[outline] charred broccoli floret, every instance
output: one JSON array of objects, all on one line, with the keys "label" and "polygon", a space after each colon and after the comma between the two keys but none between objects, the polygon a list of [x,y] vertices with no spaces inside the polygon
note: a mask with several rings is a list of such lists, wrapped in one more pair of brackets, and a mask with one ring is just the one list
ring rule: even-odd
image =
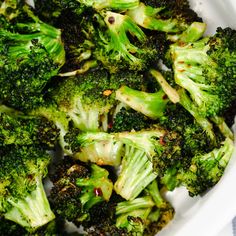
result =
[{"label": "charred broccoli floret", "polygon": [[[64,218],[77,224],[90,219],[89,210],[95,205],[101,202],[109,200],[112,193],[113,186],[112,182],[108,178],[108,171],[94,164],[89,165],[91,166],[86,166],[79,163],[71,163],[71,165],[67,165],[65,160],[65,163],[62,163],[60,167],[59,172],[56,172],[56,178],[53,178],[54,186],[51,191],[50,197],[50,201],[54,210],[56,214]],[[66,167],[71,166],[68,168]]]},{"label": "charred broccoli floret", "polygon": [[0,99],[6,104],[23,111],[32,109],[38,105],[43,101],[44,90],[47,84],[65,62],[65,53],[61,39],[61,31],[52,26],[44,23],[35,16],[33,14],[27,5],[21,7],[17,5],[17,10],[27,16],[14,19],[15,23],[11,23],[13,28],[1,28],[0,31],[0,70],[1,84],[0,88],[1,94]]}]

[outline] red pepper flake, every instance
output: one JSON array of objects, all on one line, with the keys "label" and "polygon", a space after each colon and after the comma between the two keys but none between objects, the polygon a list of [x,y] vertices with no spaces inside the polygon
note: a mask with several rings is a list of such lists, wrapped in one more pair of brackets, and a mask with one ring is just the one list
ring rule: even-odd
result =
[{"label": "red pepper flake", "polygon": [[100,196],[104,195],[103,194],[101,188],[94,188],[94,192],[97,197]]},{"label": "red pepper flake", "polygon": [[159,141],[160,143],[160,144],[164,146],[166,143],[164,139],[164,136],[161,136]]},{"label": "red pepper flake", "polygon": [[113,126],[113,123],[111,121],[108,125],[108,127],[110,130]]}]

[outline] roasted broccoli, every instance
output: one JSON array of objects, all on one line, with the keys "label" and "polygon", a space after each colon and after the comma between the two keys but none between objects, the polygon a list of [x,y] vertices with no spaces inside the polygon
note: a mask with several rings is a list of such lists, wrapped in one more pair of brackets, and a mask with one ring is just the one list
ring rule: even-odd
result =
[{"label": "roasted broccoli", "polygon": [[89,211],[93,206],[101,202],[109,200],[112,193],[113,185],[107,176],[109,175],[108,171],[92,163],[90,166],[83,165],[79,163],[73,162],[69,163],[65,160],[66,161],[62,162],[56,170],[56,174],[52,180],[54,182],[54,186],[51,191],[50,196],[50,200],[52,207],[56,214],[64,218],[77,224],[90,219],[90,218]]},{"label": "roasted broccoli", "polygon": [[119,103],[115,99],[115,92],[121,85],[126,84],[132,87],[141,89],[143,85],[143,78],[142,74],[129,73],[109,74],[108,71],[100,69],[88,72],[82,75],[66,78],[58,83],[58,84],[52,92],[51,96],[57,104],[59,109],[67,114],[73,122],[74,126],[84,131],[107,131],[109,124],[109,113],[110,115]]},{"label": "roasted broccoli", "polygon": [[198,195],[204,192],[212,187],[219,181],[223,174],[231,157],[234,150],[234,145],[232,139],[226,138],[222,143],[220,147],[215,149],[208,153],[201,154],[197,154],[192,158],[190,166],[188,170],[183,169],[178,172],[177,176],[177,180],[180,184],[185,186],[188,190],[190,195],[193,196]]},{"label": "roasted broccoli", "polygon": [[1,156],[0,161],[1,169],[0,180],[1,178],[0,205],[0,210],[1,214],[5,219],[10,220],[22,226],[27,230],[31,232],[53,220],[55,217],[50,208],[48,200],[44,191],[42,179],[47,173],[47,167],[50,161],[50,155],[43,150],[32,146],[28,147],[22,146],[16,146],[10,145],[4,148],[1,148]]},{"label": "roasted broccoli", "polygon": [[217,32],[214,36],[208,37],[194,43],[183,44],[181,45],[175,44],[171,45],[170,51],[173,62],[173,68],[175,73],[174,77],[177,84],[188,91],[192,99],[191,104],[196,107],[203,117],[209,117],[221,115],[231,104],[236,97],[235,82],[236,72],[235,61],[236,49],[234,39],[236,35],[236,31],[229,28],[223,29],[218,27]]},{"label": "roasted broccoli", "polygon": [[183,42],[195,41],[202,37],[203,33],[205,32],[206,26],[193,10],[190,9],[188,2],[185,0],[183,1],[148,1],[140,2],[139,6],[135,8],[128,10],[126,14],[130,16],[137,24],[144,28],[151,30],[155,30],[170,33],[175,33],[176,35],[169,36],[171,40],[179,40]]},{"label": "roasted broccoli", "polygon": [[50,149],[56,145],[59,134],[59,130],[53,122],[48,120],[43,117],[39,117],[29,116],[19,113],[16,111],[7,111],[7,107],[1,106],[0,109],[1,110],[0,115],[0,123],[1,121],[0,130],[0,145],[3,146],[15,144],[15,145],[26,146],[36,145]]},{"label": "roasted broccoli", "polygon": [[[23,111],[32,109],[41,103],[43,99],[44,91],[45,87],[51,78],[57,74],[59,69],[65,63],[65,53],[61,39],[61,31],[52,26],[44,23],[35,16],[33,14],[27,5],[21,6],[17,6],[17,11],[19,11],[19,17],[14,18],[14,23],[11,23],[12,28],[0,28],[0,70],[1,84],[0,88],[1,94],[0,99],[6,104]],[[24,19],[20,12],[24,15]]]}]

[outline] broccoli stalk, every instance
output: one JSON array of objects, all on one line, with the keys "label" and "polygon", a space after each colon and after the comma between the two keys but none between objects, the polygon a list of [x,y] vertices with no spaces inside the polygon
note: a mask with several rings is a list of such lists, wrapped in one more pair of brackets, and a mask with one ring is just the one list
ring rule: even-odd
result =
[{"label": "broccoli stalk", "polygon": [[40,149],[32,147],[15,147],[10,146],[1,149],[1,159],[0,163],[1,167],[1,173],[0,177],[1,181],[0,202],[0,213],[7,219],[13,221],[22,226],[31,232],[44,225],[55,218],[53,213],[50,208],[43,186],[42,180],[47,172],[47,166],[50,161],[50,156],[44,151]]},{"label": "broccoli stalk", "polygon": [[172,162],[174,163],[180,158],[180,154],[179,139],[177,135],[173,133],[168,133],[168,131],[160,128],[149,130],[144,130],[137,132],[125,132],[116,134],[118,140],[119,140],[125,144],[124,156],[121,163],[121,170],[117,180],[114,185],[114,188],[117,193],[127,200],[131,200],[137,197],[144,188],[155,179],[158,175],[162,175],[166,170],[167,166],[173,166]]},{"label": "broccoli stalk", "polygon": [[145,197],[140,197],[133,200],[121,202],[117,204],[116,211],[117,218],[116,221],[116,226],[119,228],[126,228],[128,232],[132,232],[132,234],[139,235],[143,235],[143,233],[148,223],[148,217],[152,209],[155,204],[153,201],[152,197],[148,196],[143,196]]},{"label": "broccoli stalk", "polygon": [[178,25],[178,21],[175,19],[171,19],[163,20],[158,18],[158,13],[160,13],[163,8],[154,8],[143,3],[140,3],[138,7],[133,9],[128,10],[126,14],[130,16],[137,24],[147,29],[154,30],[156,30],[166,32],[175,32],[175,33],[180,31],[180,25]]},{"label": "broccoli stalk", "polygon": [[115,139],[114,135],[102,132],[90,132],[84,133],[76,132],[76,130],[72,130],[72,131],[68,133],[65,137],[65,141],[71,149],[74,158],[81,161],[86,162],[90,162],[95,163],[98,165],[103,165],[120,166],[121,159],[123,152],[123,143]]},{"label": "broccoli stalk", "polygon": [[100,10],[106,8],[114,9],[119,10],[125,10],[136,7],[138,5],[139,1],[137,0],[107,0],[76,0],[79,2],[89,7],[93,7],[95,9],[99,11]]},{"label": "broccoli stalk", "polygon": [[12,208],[11,210],[7,211],[4,215],[5,218],[9,220],[13,221],[29,230],[30,231],[34,230],[46,224],[55,218],[55,217],[52,211],[51,211],[49,203],[42,183],[42,179],[40,175],[38,178],[35,178],[36,184],[35,190],[32,191],[26,198],[22,199],[8,199],[8,204],[11,204]]},{"label": "broccoli stalk", "polygon": [[157,177],[157,173],[154,172],[153,166],[151,161],[145,151],[125,144],[125,153],[121,163],[121,171],[119,175],[117,180],[114,185],[114,190],[120,195],[127,200],[132,200],[136,198],[145,187]]},{"label": "broccoli stalk", "polygon": [[143,4],[145,3],[140,3],[138,7],[128,10],[126,14],[130,16],[137,24],[147,29],[160,31],[170,33],[169,37],[173,42],[178,40],[182,42],[186,42],[195,41],[202,37],[203,33],[204,33],[206,28],[206,24],[201,22],[187,22],[184,16],[182,16],[180,12],[176,11],[170,7],[166,10],[172,12],[166,16],[163,13],[165,10],[165,6],[155,7],[148,5]]},{"label": "broccoli stalk", "polygon": [[168,99],[165,94],[164,91],[160,90],[158,92],[154,93],[149,93],[135,90],[126,86],[122,86],[121,88],[116,91],[116,99],[127,105],[133,109],[147,116],[152,119],[156,119],[162,116],[166,106]]}]

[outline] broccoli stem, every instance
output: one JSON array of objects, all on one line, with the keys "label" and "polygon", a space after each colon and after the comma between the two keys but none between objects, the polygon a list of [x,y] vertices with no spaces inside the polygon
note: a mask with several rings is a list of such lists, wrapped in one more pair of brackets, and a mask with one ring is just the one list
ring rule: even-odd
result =
[{"label": "broccoli stem", "polygon": [[165,93],[161,90],[155,93],[148,93],[132,89],[126,86],[122,86],[121,88],[116,91],[116,99],[129,106],[133,109],[144,114],[145,115],[153,119],[156,119],[163,116],[163,113],[165,109],[168,99],[165,98]]},{"label": "broccoli stem", "polygon": [[155,205],[151,197],[149,196],[145,196],[143,197],[137,198],[131,201],[126,201],[118,203],[116,209],[116,215],[118,215],[131,212],[141,208],[149,208],[154,206]]},{"label": "broccoli stem", "polygon": [[12,205],[12,209],[4,214],[5,218],[9,220],[13,221],[20,225],[24,227],[29,231],[32,232],[51,221],[55,218],[55,216],[51,210],[50,207],[47,197],[45,193],[41,178],[39,176],[37,180],[37,182],[36,189],[31,192],[25,199],[19,199],[18,201],[8,200],[11,205]]},{"label": "broccoli stem", "polygon": [[145,152],[137,148],[131,147],[133,146],[125,145],[125,155],[122,160],[122,168],[118,178],[114,185],[114,188],[117,193],[127,200],[131,200],[135,199],[144,188],[157,177],[157,173],[154,173],[152,163]]},{"label": "broccoli stem", "polygon": [[231,138],[229,139],[234,140],[234,135],[232,131],[227,125],[222,117],[215,116],[210,119],[217,125],[217,126],[221,132],[226,138]]},{"label": "broccoli stem", "polygon": [[100,10],[106,8],[110,8],[120,10],[125,10],[136,7],[138,6],[139,2],[138,0],[76,0],[79,2],[87,6],[89,6],[95,8],[96,10]]},{"label": "broccoli stem", "polygon": [[198,22],[193,22],[180,36],[178,40],[182,42],[194,42],[200,39],[203,35],[206,29],[206,23]]},{"label": "broccoli stem", "polygon": [[116,222],[116,226],[119,228],[126,228],[128,232],[131,232],[133,236],[134,235],[142,236],[145,229],[148,223],[148,220],[147,220],[149,216],[153,206],[155,206],[154,202],[150,196],[146,196],[138,198],[137,198],[131,201],[126,201],[118,203],[116,209],[116,213],[117,217]]},{"label": "broccoli stem", "polygon": [[150,194],[153,199],[153,200],[158,208],[161,208],[166,205],[166,203],[162,196],[161,195],[159,190],[158,185],[156,180],[153,180],[155,181],[151,181],[153,182],[147,186],[147,190],[149,194]]},{"label": "broccoli stem", "polygon": [[176,33],[180,31],[178,27],[178,21],[174,19],[170,19],[166,20],[158,19],[158,15],[156,15],[160,12],[161,8],[153,8],[149,6],[145,6],[145,4],[141,3],[140,3],[138,7],[130,10],[127,13],[137,24],[145,28],[152,30],[156,30],[164,32]]}]

